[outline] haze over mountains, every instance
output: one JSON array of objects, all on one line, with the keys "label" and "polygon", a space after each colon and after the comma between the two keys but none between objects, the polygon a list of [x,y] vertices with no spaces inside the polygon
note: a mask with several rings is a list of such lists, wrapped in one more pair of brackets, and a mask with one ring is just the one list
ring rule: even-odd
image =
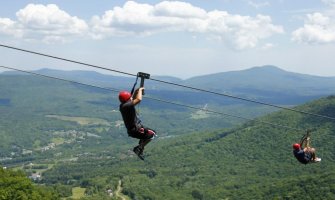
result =
[{"label": "haze over mountains", "polygon": [[[217,89],[222,88],[222,90],[235,91],[243,91],[251,89],[255,90],[264,91],[283,92],[309,95],[318,94],[324,94],[335,91],[334,87],[330,87],[335,85],[335,77],[324,77],[300,74],[286,71],[274,66],[263,66],[261,67],[254,67],[246,70],[226,72],[196,77],[186,80],[186,83],[196,86],[204,85],[209,88]],[[311,92],[306,93],[307,89]]]},{"label": "haze over mountains", "polygon": [[[285,71],[275,66],[266,65],[268,66],[255,67],[245,70],[218,73],[194,77],[184,80],[175,77],[163,76],[156,76],[152,75],[151,78],[213,91],[228,94],[236,95],[242,97],[255,99],[276,104],[291,105],[295,105],[327,95],[335,93],[335,77],[324,77],[301,74]],[[38,73],[78,81],[90,84],[100,85],[105,87],[109,87],[120,90],[130,90],[135,80],[135,77],[130,77],[107,75],[92,71],[65,71],[46,69],[42,69],[35,72]],[[151,94],[162,98],[171,97],[175,100],[185,101],[186,99],[194,101],[197,104],[202,104],[207,102],[209,98],[216,102],[227,103],[236,103],[236,100],[226,99],[222,102],[222,98],[217,99],[217,96],[200,94],[196,91],[183,88],[150,80],[147,80],[145,86],[147,90],[151,90]],[[5,72],[4,75],[8,74],[13,72]],[[166,91],[174,91],[173,95],[172,93]]]}]

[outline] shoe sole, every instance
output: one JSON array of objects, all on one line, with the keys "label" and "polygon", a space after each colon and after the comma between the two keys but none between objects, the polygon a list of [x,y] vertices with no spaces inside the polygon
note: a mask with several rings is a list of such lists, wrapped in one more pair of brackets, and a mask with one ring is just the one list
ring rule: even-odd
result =
[{"label": "shoe sole", "polygon": [[135,150],[132,151],[142,160],[144,160],[144,159],[143,155],[140,155],[144,152],[138,152]]},{"label": "shoe sole", "polygon": [[136,154],[141,160],[145,160],[144,159],[143,155],[140,155]]}]

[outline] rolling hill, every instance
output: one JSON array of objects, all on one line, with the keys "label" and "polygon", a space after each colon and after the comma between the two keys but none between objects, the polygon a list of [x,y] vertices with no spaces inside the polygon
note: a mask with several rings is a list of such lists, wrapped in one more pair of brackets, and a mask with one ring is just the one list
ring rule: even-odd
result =
[{"label": "rolling hill", "polygon": [[[245,70],[237,71],[226,72],[195,77],[185,80],[189,84],[197,86],[205,85],[214,89],[219,89],[220,84],[223,90],[229,90],[234,91],[239,88],[241,89],[245,88],[246,89],[251,88],[255,90],[263,90],[282,91],[280,92],[286,91],[295,93],[300,94],[300,92],[306,93],[305,89],[310,89],[311,93],[306,94],[324,94],[333,91],[329,86],[335,84],[335,77],[324,77],[308,75],[296,73],[285,71],[275,66],[261,66],[259,67],[253,67]],[[324,91],[317,91],[321,89]]]},{"label": "rolling hill", "polygon": [[[302,196],[312,199],[317,199],[321,196],[331,200],[335,193],[334,137],[335,125],[333,121],[302,115],[286,111],[279,111],[257,119],[301,129],[313,129],[312,144],[316,147],[323,160],[320,164],[302,166],[293,159],[290,145],[305,133],[252,122],[242,124],[238,121],[169,105],[163,106],[149,100],[143,102],[139,108],[147,125],[154,125],[159,134],[159,138],[147,147],[147,162],[141,162],[129,151],[136,142],[126,136],[120,120],[116,95],[103,90],[42,78],[14,73],[5,73],[0,75],[0,123],[1,127],[0,132],[0,162],[8,166],[21,166],[32,171],[37,169],[29,169],[29,163],[34,163],[42,174],[42,184],[59,185],[66,188],[79,187],[85,188],[87,199],[108,199],[106,191],[117,187],[119,180],[122,180],[123,193],[135,199],[296,199]],[[314,77],[286,72],[274,67],[266,66],[238,72],[241,81],[236,78],[236,87],[226,88],[240,95],[262,100],[274,100],[283,105],[295,104],[319,97],[334,93],[333,78]],[[149,80],[146,87],[149,95],[197,106],[207,104],[210,109],[253,118],[273,111],[260,106],[253,106],[249,103],[243,103],[203,94],[195,91],[188,91],[181,88],[175,89],[168,85],[163,87]],[[125,82],[131,87],[133,82],[132,78],[114,77],[93,72],[73,72],[51,71],[46,69],[38,72],[70,79],[112,87],[123,86]],[[185,80],[169,77],[160,77],[183,84],[199,85],[217,91],[223,90],[222,82],[234,83],[225,78],[233,77],[234,72],[228,76],[223,74],[211,75]],[[335,96],[329,96],[298,106],[297,109],[334,117],[335,109]],[[292,82],[286,81],[291,87],[276,82],[284,81],[286,76],[291,76]],[[271,77],[275,82],[266,79],[256,82],[263,77]],[[248,87],[241,92],[238,88]],[[269,84],[266,89],[262,84]],[[307,85],[314,81],[314,85]]]},{"label": "rolling hill", "polygon": [[[80,147],[80,135],[72,138],[65,134],[59,136],[59,130],[66,131],[77,130],[89,135],[97,135],[101,138],[86,137],[85,141],[91,143],[105,141],[111,136],[116,137],[116,145],[125,141],[129,142],[124,134],[118,108],[118,102],[114,93],[100,89],[14,72],[0,73],[0,95],[1,127],[0,134],[3,138],[0,143],[0,160],[13,163],[15,161],[7,159],[17,158],[21,160],[22,154],[27,160],[36,159],[23,153],[49,147],[48,145],[56,142],[56,149],[61,148],[69,141],[75,140],[78,144],[76,152]],[[180,84],[185,84],[221,92],[225,90],[240,96],[273,103],[289,106],[334,93],[333,78],[317,77],[287,72],[272,66],[266,66],[252,68],[247,70],[209,75],[183,80],[173,77],[154,77],[160,80],[170,81]],[[172,136],[185,134],[198,131],[208,131],[223,128],[229,128],[244,121],[233,118],[223,118],[219,115],[210,115],[206,113],[146,99],[141,103],[140,110],[143,120],[149,126],[155,125],[155,129],[163,136]],[[265,106],[239,101],[220,96],[208,94],[147,80],[146,85],[147,95],[150,96],[194,106],[201,107],[207,106],[208,109],[230,114],[238,115],[249,118],[253,118],[277,110]],[[88,71],[62,71],[46,69],[40,69],[37,73],[108,87],[123,89],[128,89],[132,87],[135,78],[114,76]],[[102,126],[98,124],[83,124],[81,121],[105,121]],[[94,149],[94,145],[85,145],[90,146]],[[51,118],[46,116],[56,116]]]},{"label": "rolling hill", "polygon": [[332,86],[335,85],[335,77],[321,77],[288,72],[274,66],[262,66],[260,67],[255,67],[245,70],[227,72],[195,77],[185,80],[185,84],[191,85],[198,87],[206,86],[206,88],[222,92],[225,91],[229,93],[279,104],[299,104],[325,95],[334,94],[335,90]]},{"label": "rolling hill", "polygon": [[[81,159],[76,162],[60,164],[44,174],[46,183],[51,183],[57,180],[64,184],[71,179],[75,185],[85,185],[88,191],[95,187],[101,188],[100,195],[104,194],[105,189],[111,185],[116,185],[118,180],[122,179],[123,193],[134,199],[219,199],[300,199],[302,196],[307,199],[334,199],[335,193],[335,165],[334,161],[335,153],[334,143],[335,135],[335,122],[327,120],[285,111],[281,111],[262,117],[258,120],[264,120],[300,129],[312,129],[312,145],[317,148],[317,153],[322,158],[322,162],[317,164],[302,165],[296,161],[292,154],[292,143],[299,140],[304,133],[283,128],[274,127],[255,122],[251,122],[232,129],[212,132],[202,132],[170,139],[157,140],[148,146],[146,161],[142,162],[131,154],[120,159],[111,159],[103,158],[91,160],[87,159]],[[334,117],[335,103],[335,95],[302,105],[297,108],[306,111]],[[96,199],[93,194],[90,199]]]},{"label": "rolling hill", "polygon": [[[175,77],[163,76],[158,76],[152,75],[152,78],[164,81],[210,90],[222,93],[226,93],[243,97],[250,98],[276,104],[289,105],[296,105],[328,95],[334,94],[335,77],[324,77],[301,74],[285,71],[275,66],[266,66],[254,67],[245,70],[225,72],[195,77],[184,80]],[[135,80],[135,77],[128,77],[109,75],[91,71],[63,71],[47,69],[42,69],[35,72],[47,75],[61,77],[67,79],[119,89],[123,89],[130,90]],[[146,80],[146,89],[151,91],[152,94],[158,97],[166,97],[170,95],[172,90],[172,100],[180,100],[187,103],[187,100],[193,99],[194,103],[202,104],[211,100],[222,104],[229,103],[227,104],[246,103],[226,98],[223,100],[214,95],[200,93],[196,91],[178,87],[150,80]],[[13,72],[5,72],[3,75],[13,74]],[[192,98],[187,98],[187,96],[193,96]]]}]

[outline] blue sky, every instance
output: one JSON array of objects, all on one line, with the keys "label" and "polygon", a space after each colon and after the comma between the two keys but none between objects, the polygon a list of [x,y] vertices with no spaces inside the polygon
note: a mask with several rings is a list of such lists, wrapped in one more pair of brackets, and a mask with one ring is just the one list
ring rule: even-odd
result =
[{"label": "blue sky", "polygon": [[[323,76],[335,76],[335,0],[276,0],[272,1],[260,0],[227,0],[163,1],[153,0],[129,1],[109,0],[89,1],[69,0],[46,1],[11,0],[2,2],[0,9],[0,43],[8,45],[111,68],[135,74],[140,70],[155,75],[166,75],[187,78],[200,75],[229,71],[246,69],[255,66],[274,65],[288,71]],[[27,54],[7,49],[0,48],[1,60],[1,65],[28,70],[33,70],[43,68],[51,68],[63,70],[94,70],[87,67]]]}]

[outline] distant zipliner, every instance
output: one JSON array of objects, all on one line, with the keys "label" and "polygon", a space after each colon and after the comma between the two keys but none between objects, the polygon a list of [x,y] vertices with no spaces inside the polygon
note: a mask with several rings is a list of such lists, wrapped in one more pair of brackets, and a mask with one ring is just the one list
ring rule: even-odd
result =
[{"label": "distant zipliner", "polygon": [[293,144],[293,153],[295,157],[300,163],[304,164],[320,162],[322,158],[316,157],[316,152],[315,148],[310,147],[310,131],[307,131],[307,132],[302,138],[300,142],[301,143],[297,143]]},{"label": "distant zipliner", "polygon": [[[141,159],[144,160],[144,147],[156,136],[156,132],[149,128],[142,125],[140,120],[136,113],[135,106],[139,104],[142,100],[142,95],[144,95],[144,79],[147,79],[151,76],[148,74],[139,72],[136,79],[134,86],[131,92],[126,91],[122,91],[119,93],[120,107],[119,109],[121,113],[124,123],[127,129],[128,136],[139,139],[139,144],[133,148],[134,153]],[[141,77],[141,84],[140,88],[139,88],[134,91],[137,81],[138,77]]]}]

